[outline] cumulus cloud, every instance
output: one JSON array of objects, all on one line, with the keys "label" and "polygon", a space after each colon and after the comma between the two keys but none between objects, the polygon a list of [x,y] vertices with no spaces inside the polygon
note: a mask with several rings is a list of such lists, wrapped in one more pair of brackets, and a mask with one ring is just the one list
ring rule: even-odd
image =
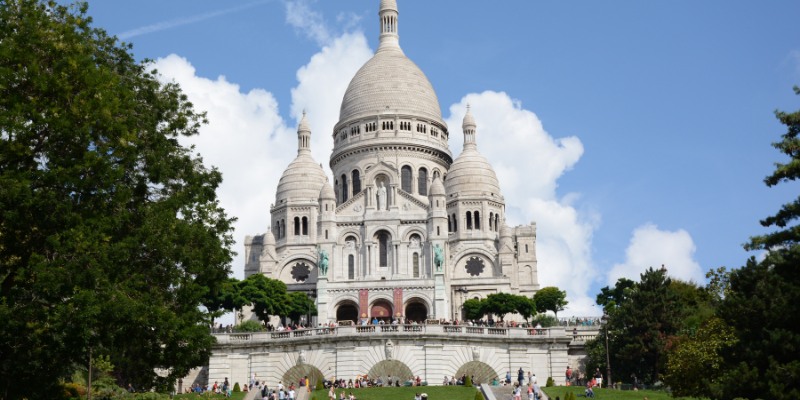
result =
[{"label": "cumulus cloud", "polygon": [[556,192],[558,179],[575,165],[584,152],[582,142],[575,136],[556,138],[545,131],[541,122],[534,112],[524,109],[520,102],[501,92],[487,91],[465,95],[460,102],[449,106],[450,116],[447,120],[450,131],[450,148],[456,157],[463,147],[462,120],[468,103],[476,120],[478,149],[495,168],[506,203],[506,218],[510,226],[537,222],[537,253],[539,264],[539,281],[542,286],[556,286],[567,292],[570,305],[564,314],[596,314],[589,291],[591,285],[598,277],[591,259],[592,234],[600,222],[597,214],[581,214],[573,205],[580,195],[572,193],[559,197]]},{"label": "cumulus cloud", "polygon": [[290,0],[285,2],[286,12],[286,22],[293,26],[300,32],[304,34],[309,38],[315,41],[321,46],[327,44],[331,39],[332,35],[329,28],[325,22],[322,14],[310,8],[308,0]]},{"label": "cumulus cloud", "polygon": [[626,258],[624,263],[614,265],[608,274],[608,285],[614,285],[619,278],[623,277],[634,280],[638,280],[641,273],[650,267],[659,268],[662,264],[667,268],[669,276],[683,280],[699,283],[704,282],[704,273],[699,264],[693,257],[696,249],[691,236],[688,232],[682,229],[675,231],[660,230],[656,225],[649,223],[636,228],[626,251]]},{"label": "cumulus cloud", "polygon": [[335,39],[310,58],[309,63],[299,69],[297,73],[298,85],[291,90],[292,97],[291,114],[298,122],[303,110],[307,111],[307,118],[312,130],[312,154],[316,160],[322,163],[327,171],[327,165],[333,146],[332,131],[338,119],[340,105],[350,79],[356,72],[373,54],[364,35],[359,32],[345,34]]},{"label": "cumulus cloud", "polygon": [[254,89],[246,93],[241,91],[239,86],[226,80],[223,76],[213,79],[197,76],[195,69],[187,59],[171,54],[154,62],[163,80],[178,82],[197,110],[207,111],[209,123],[200,129],[199,135],[181,139],[184,145],[193,145],[203,159],[206,166],[216,166],[223,174],[223,182],[218,191],[221,204],[228,214],[239,219],[235,224],[234,238],[237,242],[234,248],[239,254],[232,264],[237,276],[242,277],[243,265],[243,239],[245,235],[263,232],[270,226],[268,208],[270,203],[274,201],[274,193],[279,177],[274,171],[282,171],[295,154],[294,128],[288,126],[280,115],[277,102],[272,94],[262,89]]}]

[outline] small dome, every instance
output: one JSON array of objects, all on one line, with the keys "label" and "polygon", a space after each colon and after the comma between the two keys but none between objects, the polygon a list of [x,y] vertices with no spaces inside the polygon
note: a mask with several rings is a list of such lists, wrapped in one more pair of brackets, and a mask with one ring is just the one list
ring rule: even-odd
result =
[{"label": "small dome", "polygon": [[336,200],[335,193],[329,181],[326,180],[326,181],[323,185],[321,190],[319,194],[319,199],[320,201],[325,200],[331,200],[335,201]]},{"label": "small dome", "polygon": [[476,147],[465,147],[464,151],[458,156],[449,169],[445,183],[445,189],[447,194],[471,195],[481,195],[485,194],[490,196],[501,197],[499,183],[496,175],[491,165],[484,156],[479,153]]},{"label": "small dome", "polygon": [[263,245],[267,246],[271,245],[274,246],[276,242],[275,243],[275,238],[270,229],[269,231],[268,231],[264,234],[263,241]]},{"label": "small dome", "polygon": [[445,188],[440,178],[436,176],[431,184],[431,185],[429,193],[429,196],[445,196],[446,194]]},{"label": "small dome", "polygon": [[467,110],[463,120],[462,127],[465,130],[470,129],[468,128],[476,129],[477,126],[474,118],[471,112],[471,110],[469,104],[467,106]]},{"label": "small dome", "polygon": [[500,230],[500,237],[504,238],[508,238],[512,236],[510,227],[507,225],[505,221],[502,221],[502,224]]},{"label": "small dome", "polygon": [[308,152],[303,152],[296,157],[288,166],[281,177],[277,188],[276,197],[276,206],[280,205],[290,199],[294,200],[317,201],[321,190],[327,179],[322,167],[314,160]]},{"label": "small dome", "polygon": [[396,0],[381,0],[380,5],[380,11],[389,10],[398,11],[397,3]]}]

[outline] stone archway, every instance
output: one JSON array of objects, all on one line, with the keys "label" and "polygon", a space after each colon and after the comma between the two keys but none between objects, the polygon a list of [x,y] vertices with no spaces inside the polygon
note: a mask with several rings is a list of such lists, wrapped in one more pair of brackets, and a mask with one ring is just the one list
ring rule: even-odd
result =
[{"label": "stone archway", "polygon": [[381,299],[374,302],[370,309],[370,317],[387,322],[391,321],[393,314],[393,309],[391,304],[389,301]]},{"label": "stone archway", "polygon": [[352,321],[355,323],[359,321],[358,314],[358,306],[354,303],[347,301],[339,304],[336,310],[336,321]]},{"label": "stone archway", "polygon": [[287,388],[293,382],[297,387],[300,380],[307,376],[309,380],[311,388],[315,388],[318,382],[323,382],[324,376],[320,370],[315,366],[303,363],[305,364],[299,364],[289,369],[283,374],[282,381]]},{"label": "stone archway", "polygon": [[405,317],[408,322],[414,321],[419,322],[424,322],[428,317],[428,310],[426,306],[422,301],[416,300],[412,300],[406,305],[405,312]]},{"label": "stone archway", "polygon": [[460,378],[462,375],[473,376],[473,384],[489,383],[500,375],[492,367],[485,363],[480,361],[471,361],[462,365],[455,374],[455,378]]},{"label": "stone archway", "polygon": [[414,377],[412,372],[406,364],[396,360],[383,360],[374,365],[369,371],[368,375],[370,379],[376,379],[380,377],[384,383],[389,381],[387,380],[391,377],[393,381],[400,380],[401,384],[410,380]]}]

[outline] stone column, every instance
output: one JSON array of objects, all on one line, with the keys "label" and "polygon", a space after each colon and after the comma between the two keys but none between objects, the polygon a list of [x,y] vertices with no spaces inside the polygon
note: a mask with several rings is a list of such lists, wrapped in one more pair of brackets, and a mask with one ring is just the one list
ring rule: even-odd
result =
[{"label": "stone column", "polygon": [[[330,298],[327,288],[328,280],[327,276],[319,276],[317,282],[317,305],[316,303],[318,313],[317,317],[318,321],[322,323],[326,323],[330,322],[328,312],[328,305]],[[330,273],[330,267],[328,272]]]}]

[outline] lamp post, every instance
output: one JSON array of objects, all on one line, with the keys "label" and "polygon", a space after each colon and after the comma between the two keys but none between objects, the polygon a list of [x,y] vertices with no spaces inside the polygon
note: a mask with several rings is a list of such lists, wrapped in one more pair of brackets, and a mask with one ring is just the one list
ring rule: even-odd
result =
[{"label": "lamp post", "polygon": [[605,331],[605,341],[606,359],[607,369],[606,380],[607,378],[606,385],[607,389],[612,387],[611,369],[608,340],[608,322],[609,318],[607,314],[604,314],[601,320],[603,323]]}]

